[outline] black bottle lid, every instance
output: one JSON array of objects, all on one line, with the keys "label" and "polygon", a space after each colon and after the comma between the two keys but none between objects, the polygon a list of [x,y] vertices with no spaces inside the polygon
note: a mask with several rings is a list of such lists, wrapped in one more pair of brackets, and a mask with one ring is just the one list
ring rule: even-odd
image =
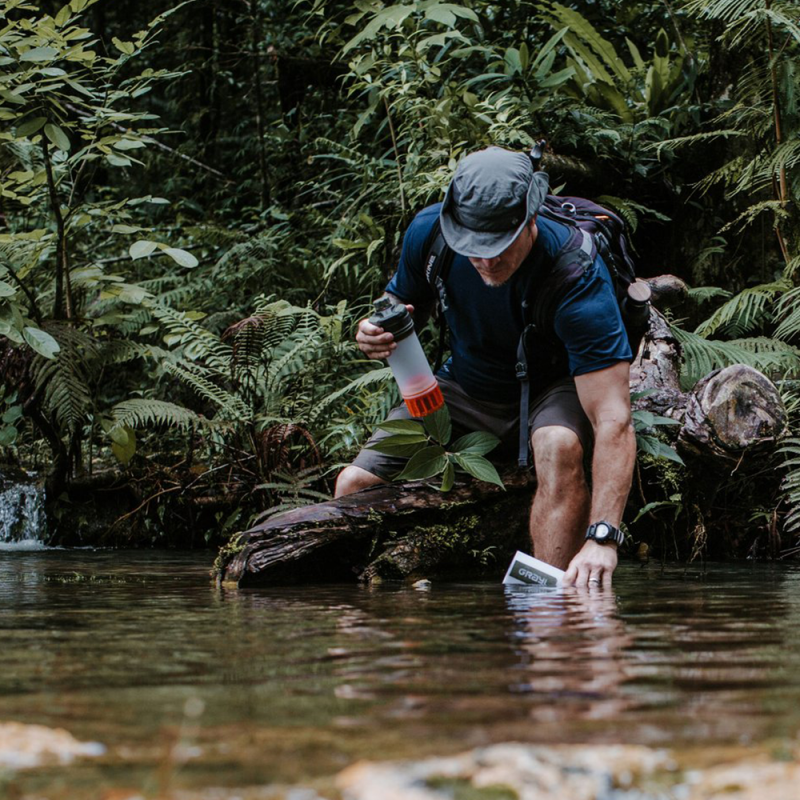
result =
[{"label": "black bottle lid", "polygon": [[414,329],[414,322],[405,305],[394,303],[390,297],[384,297],[374,302],[375,314],[369,318],[369,322],[384,329],[385,331],[393,334],[395,341],[399,341],[410,335]]}]

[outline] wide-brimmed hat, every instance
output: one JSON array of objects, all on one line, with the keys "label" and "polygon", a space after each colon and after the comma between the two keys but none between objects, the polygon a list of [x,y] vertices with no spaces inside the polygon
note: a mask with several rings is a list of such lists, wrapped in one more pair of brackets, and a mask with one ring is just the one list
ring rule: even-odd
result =
[{"label": "wide-brimmed hat", "polygon": [[501,254],[519,235],[527,224],[538,211],[547,193],[549,181],[546,173],[536,172],[528,155],[494,146],[470,154],[461,161],[447,190],[440,214],[440,226],[446,242],[457,253],[472,258],[493,258]]}]

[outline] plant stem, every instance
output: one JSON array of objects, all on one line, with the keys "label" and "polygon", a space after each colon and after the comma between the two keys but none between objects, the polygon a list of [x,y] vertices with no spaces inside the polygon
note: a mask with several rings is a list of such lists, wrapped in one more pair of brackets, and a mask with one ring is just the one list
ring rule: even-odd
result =
[{"label": "plant stem", "polygon": [[6,267],[8,273],[16,283],[26,296],[29,302],[29,309],[31,314],[34,318],[39,326],[40,328],[43,323],[43,319],[37,303],[31,292],[22,281],[10,267]]},{"label": "plant stem", "polygon": [[71,319],[73,315],[71,286],[69,276],[68,255],[67,251],[65,226],[51,164],[48,141],[46,137],[42,135],[42,146],[47,180],[51,204],[57,227],[56,276],[55,297],[53,315],[55,319],[62,319],[65,305],[66,307],[66,318]]},{"label": "plant stem", "polygon": [[395,157],[398,176],[401,207],[402,216],[405,220],[406,214],[406,207],[402,171],[400,163],[400,155],[389,105],[385,95],[383,99],[387,117]]}]

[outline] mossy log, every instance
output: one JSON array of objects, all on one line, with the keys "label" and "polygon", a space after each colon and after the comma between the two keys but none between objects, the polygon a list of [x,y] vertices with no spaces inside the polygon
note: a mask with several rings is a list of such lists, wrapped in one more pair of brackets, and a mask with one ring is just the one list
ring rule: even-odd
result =
[{"label": "mossy log", "polygon": [[399,579],[448,571],[474,574],[478,570],[502,563],[528,540],[525,517],[535,483],[531,475],[514,469],[503,474],[506,492],[491,484],[462,481],[445,494],[423,482],[376,486],[342,498],[283,513],[234,538],[220,553],[217,565],[218,579],[244,586],[267,583]]},{"label": "mossy log", "polygon": [[[281,514],[237,536],[221,553],[216,565],[217,580],[243,585],[312,581],[404,579],[445,574],[501,574],[515,548],[528,547],[527,514],[535,487],[535,476],[510,468],[501,472],[507,491],[485,483],[463,481],[446,494],[422,482],[377,486],[346,497]],[[765,376],[750,367],[736,365],[711,373],[687,393],[681,390],[679,380],[679,346],[662,314],[652,310],[649,331],[631,366],[631,391],[641,393],[634,406],[680,421],[675,442],[698,486],[708,482],[712,493],[734,472],[762,464],[786,429],[786,413],[776,388]],[[679,279],[664,280],[673,297],[680,295]]]}]

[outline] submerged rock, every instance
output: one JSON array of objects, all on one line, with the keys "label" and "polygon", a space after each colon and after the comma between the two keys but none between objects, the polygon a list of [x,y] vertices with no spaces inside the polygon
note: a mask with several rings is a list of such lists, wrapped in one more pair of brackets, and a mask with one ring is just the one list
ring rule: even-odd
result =
[{"label": "submerged rock", "polygon": [[64,729],[54,729],[39,725],[31,725],[13,722],[0,722],[0,767],[15,769],[24,769],[50,764],[67,764],[79,757],[95,757],[105,754],[105,746],[96,742],[80,742]]},{"label": "submerged rock", "polygon": [[722,763],[685,771],[678,767],[682,759],[673,753],[641,746],[534,746],[512,743],[480,748],[452,757],[433,758],[415,762],[357,763],[338,774],[337,785],[343,800],[440,800],[461,796],[482,800],[540,800],[545,797],[563,800],[712,800],[723,797],[727,800],[799,800],[800,765],[795,757],[791,762],[777,762],[764,755],[744,755],[740,749],[728,759],[718,751],[714,754]]}]

